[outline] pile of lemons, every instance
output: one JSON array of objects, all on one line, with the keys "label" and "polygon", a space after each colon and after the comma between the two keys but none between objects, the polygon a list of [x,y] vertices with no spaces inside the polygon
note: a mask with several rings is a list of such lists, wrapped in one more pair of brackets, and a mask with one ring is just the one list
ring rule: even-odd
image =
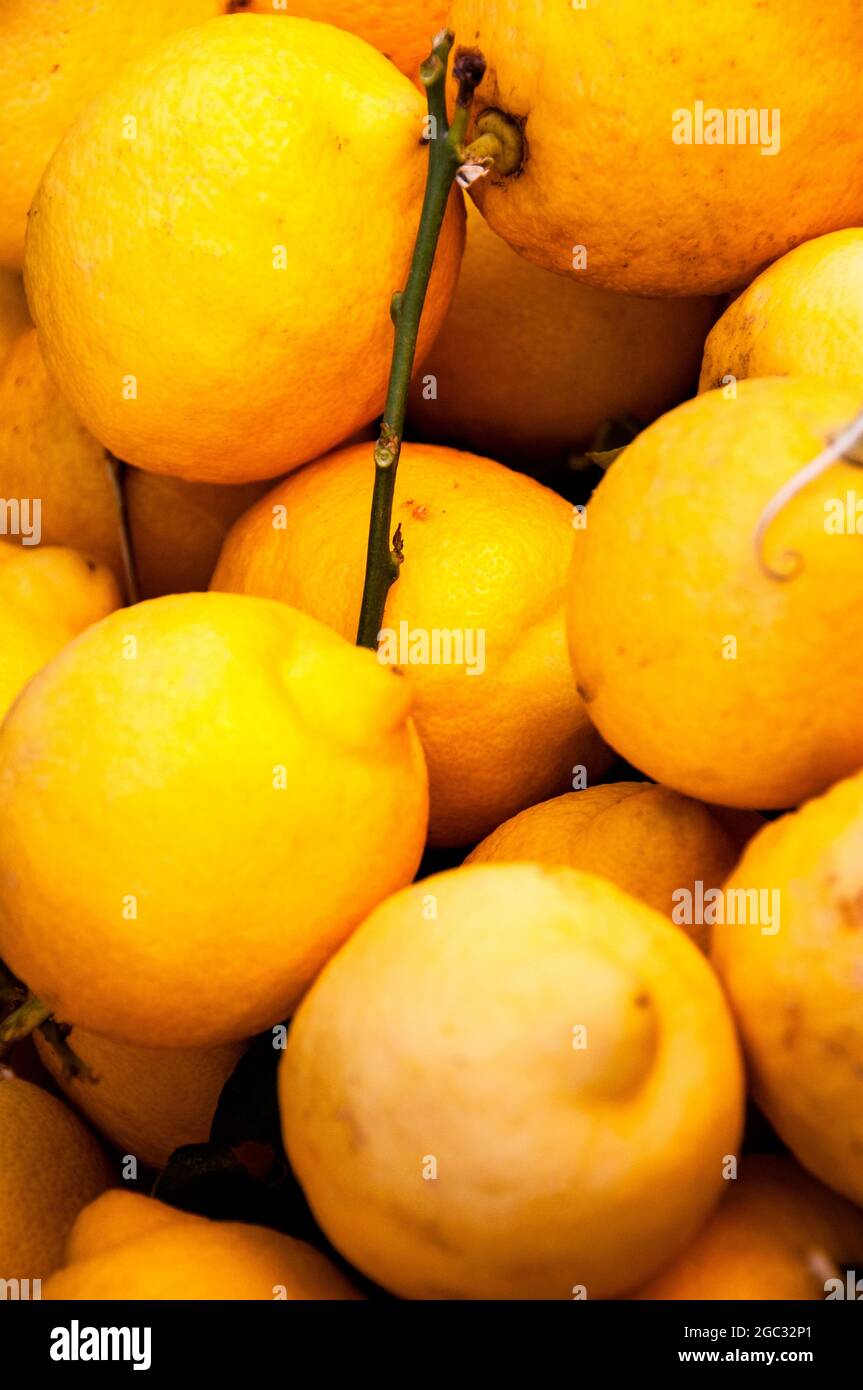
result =
[{"label": "pile of lemons", "polygon": [[[30,991],[95,1080],[71,1075],[51,1024],[8,1052],[0,1076],[0,1280],[39,1281],[45,1298],[356,1299],[359,1276],[410,1299],[822,1298],[863,1255],[863,430],[863,56],[857,0],[784,15],[756,0],[542,7],[531,0],[294,0],[290,17],[268,2],[7,0],[0,19],[0,948],[4,1002]],[[473,106],[519,131],[521,166],[450,193],[426,301],[392,513],[405,560],[387,599],[379,653],[356,646],[373,480],[373,428],[384,407],[393,341],[390,297],[406,284],[425,187],[430,132],[417,67],[445,22],[487,63]],[[178,1146],[206,1141],[221,1090],[253,1038],[291,1019],[277,1085],[284,1149],[322,1233],[346,1265],[273,1228],[192,1215],[125,1185],[126,1159],[158,1172]],[[583,460],[606,423],[632,425],[597,486]],[[128,594],[130,543],[140,592]]]}]

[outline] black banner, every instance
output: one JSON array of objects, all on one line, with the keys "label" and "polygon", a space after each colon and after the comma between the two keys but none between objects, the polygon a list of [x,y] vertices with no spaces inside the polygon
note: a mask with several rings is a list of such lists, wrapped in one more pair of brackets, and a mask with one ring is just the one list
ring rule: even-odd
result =
[{"label": "black banner", "polygon": [[103,1369],[153,1376],[189,1369],[198,1377],[265,1374],[295,1381],[307,1356],[315,1358],[303,1373],[318,1376],[344,1360],[352,1377],[389,1363],[395,1381],[425,1379],[436,1360],[445,1373],[474,1364],[486,1374],[499,1362],[509,1371],[519,1353],[533,1360],[532,1380],[544,1380],[559,1356],[574,1371],[658,1370],[715,1365],[758,1365],[770,1369],[802,1364],[823,1374],[846,1367],[859,1347],[863,1328],[859,1308],[839,1299],[822,1303],[735,1303],[581,1302],[571,1305],[527,1303],[522,1304],[316,1303],[9,1303],[0,1307],[0,1343],[4,1385],[21,1384],[20,1374],[91,1378]]}]

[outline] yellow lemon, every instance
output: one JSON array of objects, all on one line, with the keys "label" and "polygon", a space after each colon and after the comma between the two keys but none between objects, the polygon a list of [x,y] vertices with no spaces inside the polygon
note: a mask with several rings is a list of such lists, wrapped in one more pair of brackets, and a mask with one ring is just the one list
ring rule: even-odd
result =
[{"label": "yellow lemon", "polygon": [[0,1280],[43,1280],[62,1263],[64,1245],[77,1213],[107,1187],[112,1178],[108,1161],[98,1142],[65,1104],[35,1085],[0,1072]]},{"label": "yellow lemon", "polygon": [[145,598],[206,589],[219,555],[222,544],[231,526],[266,490],[266,483],[227,485],[188,482],[181,478],[158,475],[138,469],[129,469],[126,474],[126,500],[140,593]]},{"label": "yellow lemon", "polygon": [[[33,328],[19,336],[0,371],[0,492],[4,498],[39,498],[43,542],[75,546],[111,568],[122,583],[123,573],[117,505],[103,446],[81,425],[47,373]],[[125,474],[126,504],[142,598],[206,588],[226,533],[233,521],[267,489],[265,482],[231,486],[198,483],[130,469]]]},{"label": "yellow lemon", "polygon": [[21,266],[27,212],[44,168],[63,134],[91,99],[110,82],[121,64],[146,52],[167,35],[221,13],[226,7],[225,0],[151,0],[130,7],[118,5],[115,0],[9,0],[0,11],[0,89],[4,93],[0,114],[0,166],[4,172],[0,192],[0,265]]},{"label": "yellow lemon", "polygon": [[78,634],[120,606],[121,596],[111,571],[73,550],[48,546],[20,547],[0,542],[0,720],[30,679]]},{"label": "yellow lemon", "polygon": [[221,1091],[246,1047],[241,1042],[208,1048],[149,1048],[120,1043],[74,1028],[68,1038],[69,1046],[93,1073],[94,1080],[66,1077],[57,1052],[37,1033],[34,1045],[45,1067],[69,1099],[98,1131],[125,1155],[133,1156],[141,1163],[160,1169],[179,1146],[206,1142]]},{"label": "yellow lemon", "polygon": [[652,778],[695,798],[739,807],[778,808],[795,804],[863,765],[863,572],[860,536],[836,533],[827,523],[832,509],[859,485],[859,470],[849,462],[836,464],[806,488],[780,513],[766,532],[763,556],[773,575],[760,565],[755,540],[760,517],[774,495],[844,427],[860,408],[856,394],[814,378],[744,380],[732,401],[720,391],[705,394],[666,415],[640,435],[613,464],[587,506],[587,524],[575,547],[569,617],[572,657],[579,689],[600,732],[617,751]]},{"label": "yellow lemon", "polygon": [[[423,195],[428,153],[421,141],[425,108],[420,92],[373,48],[342,29],[286,17],[234,14],[181,33],[123,72],[87,109],[52,158],[32,206],[26,268],[28,295],[49,370],[83,424],[117,456],[134,465],[199,481],[238,482],[274,476],[314,457],[371,420],[383,407],[392,347],[391,297],[406,281]],[[448,308],[462,250],[464,213],[456,189],[445,224],[423,321],[420,350],[427,349]]]},{"label": "yellow lemon", "polygon": [[836,785],[830,792],[766,827],[754,839],[724,887],[747,911],[725,912],[726,924],[713,927],[713,959],[728,992],[749,1061],[754,1095],[767,1117],[801,1163],[817,1177],[858,1204],[863,1204],[863,1108],[859,1102],[863,1064],[863,1009],[861,1005],[863,951],[863,773]]},{"label": "yellow lemon", "polygon": [[458,444],[525,465],[563,457],[578,447],[588,447],[604,421],[627,412],[646,423],[690,393],[708,330],[716,315],[710,299],[647,299],[614,294],[544,271],[514,252],[469,203],[467,243],[457,290],[442,330],[412,385],[409,418],[429,439]]},{"label": "yellow lemon", "polygon": [[489,65],[474,106],[478,130],[503,119],[522,127],[526,154],[517,176],[487,178],[474,186],[480,206],[493,228],[531,261],[612,289],[648,294],[718,293],[738,287],[790,247],[815,235],[859,223],[863,214],[863,85],[860,81],[860,0],[833,0],[829,7],[814,7],[805,0],[668,1],[606,0],[600,4],[539,4],[534,0],[453,0],[450,22],[461,42],[479,47]]},{"label": "yellow lemon", "polygon": [[[443,0],[382,0],[290,0],[289,7],[291,15],[330,24],[351,31],[379,50],[410,78],[417,79],[420,65],[430,52],[432,37],[444,27],[448,6]],[[228,7],[235,11],[246,10],[263,14],[272,13],[276,7],[272,0],[234,0]]]},{"label": "yellow lemon", "polygon": [[846,381],[863,397],[863,229],[858,228],[826,234],[795,248],[758,276],[727,309],[707,338],[699,388],[709,391],[729,376],[739,377],[808,374]]},{"label": "yellow lemon", "polygon": [[740,1179],[728,1183],[728,1192],[711,1218],[684,1254],[635,1295],[642,1300],[740,1300],[819,1301],[845,1287],[845,1264],[863,1262],[863,1212],[812,1180],[784,1155],[751,1155],[744,1157]]},{"label": "yellow lemon", "polygon": [[[387,600],[379,659],[403,668],[415,693],[415,718],[430,770],[432,843],[447,845],[471,844],[520,808],[571,785],[575,764],[600,772],[610,760],[574,690],[567,663],[563,603],[573,532],[573,509],[550,490],[487,459],[433,446],[410,444],[403,449],[396,486],[393,524],[402,527],[405,560]],[[365,562],[373,462],[369,446],[357,446],[336,453],[293,475],[262,499],[229,533],[213,578],[213,588],[282,599],[352,638],[356,634]]]},{"label": "yellow lemon", "polygon": [[707,947],[709,932],[697,914],[686,909],[695,901],[700,881],[703,892],[720,886],[736,862],[744,841],[760,822],[756,815],[749,824],[745,813],[721,812],[665,788],[648,783],[623,782],[586,788],[528,808],[499,827],[467,856],[466,864],[528,860],[548,866],[568,867],[600,875],[683,926],[702,949]]},{"label": "yellow lemon", "polygon": [[614,1297],[643,1282],[688,1245],[720,1194],[724,1159],[735,1151],[741,1126],[742,1078],[733,1026],[717,980],[698,950],[658,914],[594,875],[527,865],[476,865],[424,880],[380,905],[324,970],[298,1009],[280,1071],[280,1107],[288,1156],[322,1228],[344,1256],[395,1293],[416,1298],[572,1298],[579,1288],[590,1298]]},{"label": "yellow lemon", "polygon": [[22,277],[17,272],[0,268],[0,366],[4,361],[17,337],[30,324]]},{"label": "yellow lemon", "polygon": [[426,774],[419,742],[408,716],[412,697],[407,682],[308,617],[277,603],[227,594],[168,596],[111,615],[59,655],[19,699],[0,732],[0,955],[61,1020],[119,1041],[154,1047],[206,1046],[246,1038],[285,1016],[329,955],[378,900],[411,879],[421,856],[427,817]]},{"label": "yellow lemon", "polygon": [[260,1226],[212,1220],[172,1210],[152,1198],[126,1192],[109,1193],[83,1211],[70,1239],[69,1262],[50,1279],[42,1293],[47,1300],[343,1300],[361,1297],[328,1259],[305,1243]]},{"label": "yellow lemon", "polygon": [[161,1201],[149,1199],[142,1194],[118,1187],[113,1187],[81,1209],[69,1233],[65,1248],[65,1265],[75,1264],[140,1239],[166,1227],[175,1225],[192,1215]]}]

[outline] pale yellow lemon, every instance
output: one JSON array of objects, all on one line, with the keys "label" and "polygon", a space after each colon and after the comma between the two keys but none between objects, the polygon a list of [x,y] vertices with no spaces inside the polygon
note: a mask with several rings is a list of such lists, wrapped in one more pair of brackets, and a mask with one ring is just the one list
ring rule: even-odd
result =
[{"label": "pale yellow lemon", "polygon": [[863,1108],[859,1102],[863,1064],[863,1008],[861,1002],[863,955],[863,774],[858,774],[756,834],[725,886],[726,903],[733,891],[742,911],[727,912],[713,931],[713,959],[727,991],[746,1050],[755,1098],[781,1137],[805,1168],[837,1191],[863,1206]]},{"label": "pale yellow lemon", "polygon": [[706,340],[700,388],[708,391],[729,377],[811,374],[849,383],[863,400],[863,229],[832,232],[802,244],[779,259],[753,281],[726,310]]},{"label": "pale yellow lemon", "polygon": [[424,880],[382,903],[326,967],[295,1015],[280,1073],[280,1101],[284,1136],[292,1166],[326,1235],[351,1262],[395,1293],[414,1298],[557,1299],[614,1297],[642,1283],[688,1245],[721,1193],[723,1167],[741,1135],[742,1073],[731,1017],[713,971],[690,941],[657,913],[598,877],[569,870],[498,864],[470,866]]}]

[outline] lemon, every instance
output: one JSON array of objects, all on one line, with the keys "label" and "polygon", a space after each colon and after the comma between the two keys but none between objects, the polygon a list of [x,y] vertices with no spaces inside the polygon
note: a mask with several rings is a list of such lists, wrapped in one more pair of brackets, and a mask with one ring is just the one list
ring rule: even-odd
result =
[{"label": "lemon", "polygon": [[689,393],[708,330],[717,312],[711,299],[648,299],[615,294],[547,272],[519,255],[489,227],[472,203],[468,203],[468,237],[457,289],[442,330],[412,384],[409,419],[428,439],[458,444],[532,469],[540,462],[562,458],[579,447],[590,448],[598,429],[609,419],[628,413],[646,424]]},{"label": "lemon", "polygon": [[0,719],[30,679],[76,635],[120,606],[121,596],[111,571],[71,549],[48,546],[16,546],[6,542],[0,543]]},{"label": "lemon", "polygon": [[[430,51],[432,37],[445,26],[447,11],[445,0],[384,0],[290,0],[290,15],[334,25],[351,31],[379,50],[410,78],[417,79],[419,67]],[[272,0],[234,0],[233,9],[250,9],[254,13],[272,13],[275,7]]]},{"label": "lemon", "polygon": [[683,1255],[635,1295],[642,1300],[823,1300],[831,1288],[824,1286],[832,1279],[845,1286],[845,1264],[863,1262],[863,1212],[812,1180],[785,1156],[752,1154],[744,1157],[740,1178],[728,1182],[728,1191],[712,1217]]},{"label": "lemon", "polygon": [[66,1238],[79,1211],[109,1185],[111,1174],[107,1158],[96,1140],[67,1106],[36,1085],[0,1072],[0,1280],[43,1280],[61,1264]]},{"label": "lemon", "polygon": [[766,378],[740,382],[733,399],[718,390],[701,396],[654,422],[612,465],[587,506],[587,523],[574,550],[569,626],[574,672],[591,717],[607,741],[628,761],[661,783],[697,799],[745,808],[787,808],[863,765],[863,569],[859,563],[860,537],[831,528],[830,516],[859,486],[859,471],[849,462],[838,462],[796,496],[767,529],[760,560],[756,542],[759,520],[775,494],[830,442],[860,409],[857,394],[816,378]]},{"label": "lemon", "polygon": [[[563,611],[575,516],[571,507],[550,490],[487,459],[435,446],[406,444],[396,480],[393,526],[401,527],[405,559],[386,604],[379,660],[402,668],[415,694],[415,718],[429,767],[431,795],[430,839],[437,845],[469,845],[526,805],[571,785],[575,767],[599,774],[610,760],[575,691],[568,667]],[[277,598],[313,615],[352,640],[356,633],[366,554],[373,461],[367,445],[336,452],[289,477],[235,524],[226,541],[212,581],[213,588]]]},{"label": "lemon", "polygon": [[[110,567],[122,584],[124,578],[117,504],[104,449],[76,418],[45,369],[34,328],[19,335],[0,370],[0,494],[6,498],[39,498],[42,542],[75,547]],[[206,588],[227,529],[266,489],[265,482],[233,486],[199,483],[129,468],[125,473],[126,507],[141,596],[145,598]]]},{"label": "lemon", "polygon": [[699,880],[704,890],[719,887],[736,862],[745,839],[760,824],[760,817],[717,810],[650,783],[620,782],[569,793],[527,809],[500,826],[471,852],[465,863],[510,862],[528,860],[548,866],[570,867],[600,875],[682,925],[701,948],[706,948],[710,934],[701,921],[685,919],[681,890],[695,895]]},{"label": "lemon", "polygon": [[[851,1200],[863,1205],[861,1074],[863,1070],[863,1014],[860,993],[863,959],[863,774],[856,774],[794,813],[767,826],[755,837],[725,886],[726,892],[748,893],[754,907],[713,928],[713,959],[725,985],[749,1061],[754,1096],[778,1133],[806,1169]],[[761,902],[771,909],[768,926]]]},{"label": "lemon", "polygon": [[19,268],[23,259],[26,216],[40,177],[60,138],[90,100],[110,82],[121,64],[143,53],[171,33],[219,14],[225,7],[225,0],[151,0],[133,7],[118,6],[115,0],[8,0],[0,14],[0,87],[4,98],[0,112],[0,166],[4,172],[0,194],[0,264]]},{"label": "lemon", "polygon": [[859,80],[859,0],[833,0],[829,7],[750,0],[665,0],[659,5],[637,0],[544,4],[532,0],[453,0],[449,21],[462,42],[480,47],[488,65],[474,105],[477,126],[503,119],[522,128],[527,155],[516,177],[488,177],[473,188],[488,223],[518,251],[542,266],[626,293],[688,295],[725,292],[746,283],[769,262],[803,240],[860,222],[863,215],[863,85]]},{"label": "lemon", "polygon": [[701,373],[701,390],[712,389],[728,377],[810,374],[848,383],[863,397],[863,229],[858,228],[826,234],[795,248],[765,270],[729,306],[707,339]]},{"label": "lemon", "polygon": [[207,1142],[220,1093],[246,1047],[240,1042],[209,1048],[149,1048],[123,1044],[74,1028],[68,1036],[68,1045],[92,1073],[93,1079],[67,1077],[57,1051],[37,1033],[34,1046],[43,1064],[72,1104],[117,1148],[147,1165],[161,1169],[179,1146]]},{"label": "lemon", "polygon": [[[32,205],[26,264],[28,295],[49,370],[84,426],[124,462],[205,483],[241,482],[278,475],[347,438],[383,408],[392,347],[391,297],[406,281],[423,195],[429,153],[422,142],[425,105],[417,88],[365,42],[340,29],[287,16],[236,14],[184,31],[123,72],[84,112],[53,156]],[[461,255],[464,215],[457,189],[450,204],[423,318],[419,352],[427,350],[449,304]]]},{"label": "lemon", "polygon": [[426,771],[409,712],[411,696],[407,682],[311,619],[274,602],[228,594],[168,596],[116,613],[83,634],[31,683],[0,731],[0,955],[61,1020],[121,1042],[150,1047],[204,1047],[247,1038],[286,1015],[329,955],[377,901],[412,878],[422,852],[427,816]]},{"label": "lemon", "polygon": [[635,1288],[687,1246],[721,1193],[723,1164],[738,1144],[743,1080],[732,1021],[714,973],[686,937],[652,910],[593,875],[526,865],[476,865],[426,879],[380,905],[324,970],[299,1007],[280,1069],[280,1106],[289,1160],[325,1233],[351,1262],[395,1293],[416,1298],[604,1298]]},{"label": "lemon", "polygon": [[42,1292],[47,1300],[341,1300],[361,1297],[329,1260],[304,1243],[260,1226],[231,1222],[218,1222],[170,1209],[154,1199],[127,1192],[111,1192],[84,1210],[70,1238],[70,1262],[50,1279]]}]

